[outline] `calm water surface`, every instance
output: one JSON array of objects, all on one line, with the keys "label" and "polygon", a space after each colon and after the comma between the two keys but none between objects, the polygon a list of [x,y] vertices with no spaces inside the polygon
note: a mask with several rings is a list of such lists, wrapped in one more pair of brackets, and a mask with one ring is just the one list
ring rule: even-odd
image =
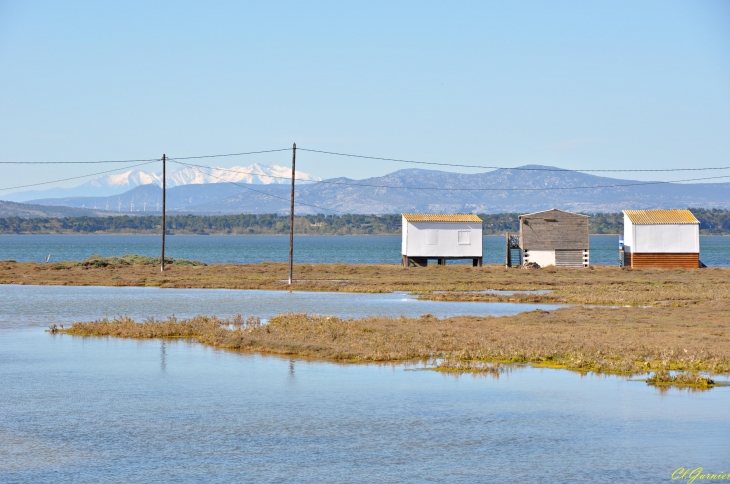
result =
[{"label": "calm water surface", "polygon": [[446,375],[399,365],[343,365],[217,350],[187,341],[130,340],[47,334],[39,325],[93,319],[107,311],[154,317],[215,312],[273,314],[286,309],[353,316],[369,314],[490,314],[497,307],[487,304],[414,301],[405,295],[369,295],[175,289],[0,286],[0,482],[500,482],[669,482],[674,468],[703,466],[721,473],[730,469],[730,388],[716,388],[708,392],[658,391],[644,383],[611,376],[601,377],[548,369],[518,368],[498,378]]},{"label": "calm water surface", "polygon": [[[45,261],[47,256],[51,254],[51,261],[82,260],[94,254],[105,256],[123,255],[131,253],[159,257],[160,241],[158,236],[136,235],[0,235],[0,259],[14,259],[20,261]],[[172,257],[203,261],[209,263],[258,263],[264,261],[281,262],[288,261],[288,236],[194,236],[178,235],[167,237],[166,253]],[[401,236],[295,236],[295,261],[299,263],[328,263],[335,262],[400,264]],[[710,267],[730,267],[730,237],[716,237],[702,236],[701,241],[701,260]],[[591,236],[591,264],[618,265],[618,236]],[[485,236],[483,240],[484,264],[504,264],[505,239],[501,236]]]},{"label": "calm water surface", "polygon": [[563,306],[551,304],[530,304],[420,301],[406,293],[366,294],[330,292],[300,292],[212,289],[186,289],[131,287],[88,287],[0,285],[0,308],[10,308],[15,317],[9,318],[0,317],[0,327],[38,325],[47,326],[53,323],[69,323],[125,315],[141,320],[148,318],[165,318],[171,315],[184,318],[201,314],[228,317],[238,314],[245,316],[257,316],[266,319],[285,312],[295,312],[343,317],[392,316],[418,317],[426,313],[441,318],[462,315],[487,316],[504,316],[537,309],[552,310]]}]

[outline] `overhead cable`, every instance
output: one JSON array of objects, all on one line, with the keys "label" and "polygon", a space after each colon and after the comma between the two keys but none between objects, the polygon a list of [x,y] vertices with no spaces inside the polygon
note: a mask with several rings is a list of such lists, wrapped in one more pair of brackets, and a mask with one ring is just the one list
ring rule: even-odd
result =
[{"label": "overhead cable", "polygon": [[185,157],[175,157],[176,160],[184,160],[195,159],[212,158],[225,157],[238,156],[267,153],[287,151],[291,151],[292,148],[282,148],[284,149],[279,149],[259,151],[248,152],[234,153],[225,154],[209,155],[193,156]]},{"label": "overhead cable", "polygon": [[[310,149],[297,147],[299,151],[354,158],[415,164],[464,168],[493,169],[525,171],[570,172],[601,172],[610,173],[633,172],[663,172],[729,170],[730,166],[720,167],[678,168],[656,169],[570,169],[543,167],[511,167],[484,165],[456,164],[451,163],[431,162],[392,158],[378,157],[363,155]],[[130,163],[155,161],[159,159],[149,159],[111,160],[85,161],[30,161],[26,162],[16,161],[0,161],[0,164],[29,165],[38,164],[92,164],[115,163]],[[244,152],[178,157],[174,158],[178,160],[188,160],[240,156],[288,151],[292,148],[282,148],[278,149]]]},{"label": "overhead cable", "polygon": [[531,171],[573,172],[575,171],[584,172],[658,172],[689,171],[724,170],[730,169],[730,166],[726,167],[679,168],[671,169],[574,169],[550,168],[508,167],[477,165],[453,164],[448,163],[430,162],[369,156],[309,149],[297,147],[297,150],[330,155],[384,161],[389,161],[405,163],[442,166],[468,168],[497,169],[508,170]]},{"label": "overhead cable", "polygon": [[[115,160],[80,161],[0,161],[0,164],[13,164],[22,165],[45,164],[93,164],[116,163],[125,163],[146,162],[159,161],[159,158],[154,158],[150,159]],[[211,158],[238,156],[276,152],[292,150],[289,148],[280,149],[259,151],[224,154],[196,156],[177,158],[181,160]]]},{"label": "overhead cable", "polygon": [[22,165],[43,164],[95,164],[118,163],[124,163],[147,162],[160,161],[158,157],[153,159],[146,159],[124,160],[83,161],[56,161],[58,162],[50,161],[36,161],[24,162],[4,161],[0,161],[0,164],[18,164]]},{"label": "overhead cable", "polygon": [[[0,188],[0,191],[12,190],[15,189],[24,188],[55,183],[72,180],[94,176],[113,172],[121,170],[121,168],[115,168],[115,169],[103,171],[90,174],[67,178],[44,182],[37,183],[18,186],[12,187],[8,187]],[[124,169],[133,168],[150,164],[154,162],[162,161],[158,159],[150,161],[136,165],[123,167]]]}]

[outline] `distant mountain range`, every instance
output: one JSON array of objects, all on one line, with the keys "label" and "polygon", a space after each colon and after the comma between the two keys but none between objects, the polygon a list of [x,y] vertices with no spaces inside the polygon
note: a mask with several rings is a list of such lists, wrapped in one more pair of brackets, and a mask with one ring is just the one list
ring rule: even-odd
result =
[{"label": "distant mountain range", "polygon": [[[417,169],[400,170],[384,176],[360,180],[338,178],[296,186],[297,214],[328,213],[351,213],[374,214],[409,212],[481,213],[532,212],[553,207],[576,212],[616,212],[627,209],[685,208],[690,207],[715,208],[730,208],[730,183],[676,184],[672,183],[650,184],[643,182],[603,177],[538,165],[531,165],[513,169],[502,169],[476,175]],[[167,190],[167,209],[173,213],[289,213],[289,186],[275,183],[238,185],[227,183],[203,183],[181,184]],[[145,212],[158,213],[161,190],[156,184],[140,185],[121,194],[111,196],[48,198],[32,200],[33,204],[84,208],[108,209],[113,212],[141,214]],[[420,187],[416,191],[405,187]]]},{"label": "distant mountain range", "polygon": [[[166,186],[169,188],[188,185],[228,183],[241,183],[259,185],[290,184],[292,169],[275,164],[261,165],[255,163],[246,167],[236,166],[229,168],[212,167],[208,168],[200,168],[184,167],[168,171],[166,177]],[[162,186],[162,173],[148,172],[140,170],[131,170],[123,173],[104,175],[74,188],[56,188],[40,191],[39,190],[19,192],[4,196],[3,199],[11,201],[22,202],[39,199],[81,197],[107,197],[120,194],[139,186],[152,185]],[[322,180],[318,176],[296,171],[296,178],[303,183]]]}]

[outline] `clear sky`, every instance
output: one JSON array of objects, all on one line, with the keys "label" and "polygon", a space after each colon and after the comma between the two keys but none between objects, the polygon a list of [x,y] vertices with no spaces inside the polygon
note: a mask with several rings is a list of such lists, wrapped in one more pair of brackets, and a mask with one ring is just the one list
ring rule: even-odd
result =
[{"label": "clear sky", "polygon": [[[284,148],[296,142],[300,147],[426,161],[507,166],[542,163],[571,169],[730,166],[730,1],[663,1],[347,2],[151,2],[147,1],[65,2],[0,1],[0,161],[74,161],[184,156]],[[337,176],[357,178],[380,175],[412,165],[341,158],[299,152],[297,169],[327,178]],[[107,166],[1,166],[0,188],[101,171]],[[219,167],[254,163],[290,164],[288,152],[209,161]],[[624,178],[673,180],[692,177],[676,173],[655,175],[625,174]],[[72,187],[86,180],[59,184]]]}]

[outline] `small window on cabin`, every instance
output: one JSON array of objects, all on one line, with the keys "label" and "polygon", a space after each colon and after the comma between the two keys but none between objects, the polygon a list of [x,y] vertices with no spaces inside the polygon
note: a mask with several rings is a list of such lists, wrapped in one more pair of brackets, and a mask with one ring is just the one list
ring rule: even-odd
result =
[{"label": "small window on cabin", "polygon": [[437,245],[438,243],[438,234],[437,230],[434,229],[430,229],[426,231],[426,245]]},{"label": "small window on cabin", "polygon": [[549,219],[547,218],[543,220],[546,222],[557,222],[557,219]]},{"label": "small window on cabin", "polygon": [[470,245],[470,231],[468,230],[459,230],[458,233],[458,244],[461,245]]}]

